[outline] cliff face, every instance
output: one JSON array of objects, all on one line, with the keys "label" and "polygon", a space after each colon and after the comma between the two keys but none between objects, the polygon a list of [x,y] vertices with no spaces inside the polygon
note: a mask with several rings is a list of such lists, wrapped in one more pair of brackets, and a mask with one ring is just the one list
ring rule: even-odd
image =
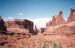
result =
[{"label": "cliff face", "polygon": [[[34,23],[32,21],[25,19],[16,19],[13,21],[8,21],[6,22],[8,29],[8,31],[15,32],[18,32],[16,31],[21,32],[20,29],[24,30],[25,29],[29,30],[29,33],[33,34],[37,34],[36,30],[35,32],[33,28],[34,27]],[[26,31],[21,31],[24,32]],[[12,31],[12,30],[13,30],[14,31]]]},{"label": "cliff face", "polygon": [[75,9],[71,9],[71,12],[69,17],[68,18],[67,22],[70,22],[75,21]]},{"label": "cliff face", "polygon": [[15,22],[13,21],[6,21],[6,24],[8,28],[14,28],[15,26]]},{"label": "cliff face", "polygon": [[59,11],[59,14],[55,16],[53,16],[52,21],[48,21],[50,22],[46,24],[48,25],[45,26],[47,26],[45,32],[45,33],[50,34],[70,34],[75,33],[75,9],[71,9],[71,12],[69,17],[66,23],[65,20],[64,20],[62,11]]},{"label": "cliff face", "polygon": [[8,28],[18,28],[16,27],[21,28],[21,27],[27,29],[32,28],[33,30],[33,25],[34,25],[32,21],[26,19],[20,20],[21,19],[17,19],[13,21],[7,21],[6,23]]}]

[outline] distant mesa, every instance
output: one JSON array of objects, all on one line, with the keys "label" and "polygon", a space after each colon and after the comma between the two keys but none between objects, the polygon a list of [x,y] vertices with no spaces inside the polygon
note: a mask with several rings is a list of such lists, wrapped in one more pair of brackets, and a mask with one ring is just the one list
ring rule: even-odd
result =
[{"label": "distant mesa", "polygon": [[20,29],[24,28],[22,29],[28,29],[30,33],[34,34],[38,34],[34,31],[33,27],[34,29],[34,23],[31,21],[27,19],[14,19],[14,21],[7,21],[6,23],[8,28],[22,28]]},{"label": "distant mesa", "polygon": [[5,22],[2,18],[0,15],[0,33],[5,32],[3,33],[7,32],[20,33],[28,31],[26,32],[30,33],[34,35],[38,33],[33,29],[34,25],[35,24],[31,21],[27,19],[16,19],[12,21],[13,20],[9,20]]},{"label": "distant mesa", "polygon": [[32,21],[25,19],[14,19],[14,21],[6,21],[7,27],[10,28],[23,28],[28,29],[29,28],[33,28],[33,24],[34,25]]}]

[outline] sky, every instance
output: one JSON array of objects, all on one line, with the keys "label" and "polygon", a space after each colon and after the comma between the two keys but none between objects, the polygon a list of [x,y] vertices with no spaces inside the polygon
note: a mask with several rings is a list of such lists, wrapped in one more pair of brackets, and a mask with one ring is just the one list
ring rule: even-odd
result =
[{"label": "sky", "polygon": [[37,27],[47,27],[45,25],[47,24],[45,23],[52,19],[52,16],[57,15],[59,11],[63,11],[63,16],[65,19],[66,21],[67,19],[70,14],[70,12],[71,8],[75,8],[75,0],[0,0],[0,16],[4,17],[2,18],[6,20],[12,19],[10,20],[17,19],[26,18],[32,20],[34,23],[35,25],[36,23]]}]

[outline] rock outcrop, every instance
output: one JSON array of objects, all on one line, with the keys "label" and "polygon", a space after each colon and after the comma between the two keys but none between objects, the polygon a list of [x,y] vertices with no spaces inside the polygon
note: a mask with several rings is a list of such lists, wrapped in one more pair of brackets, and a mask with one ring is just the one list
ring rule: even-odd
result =
[{"label": "rock outcrop", "polygon": [[55,32],[59,34],[75,34],[75,29],[74,31],[75,27],[75,26],[74,26],[62,25],[63,26],[59,26],[59,27],[55,29]]},{"label": "rock outcrop", "polygon": [[46,28],[45,32],[42,34],[75,34],[75,21],[73,22],[72,22],[64,24],[54,26],[50,26]]},{"label": "rock outcrop", "polygon": [[31,21],[26,19],[16,19],[13,21],[7,21],[6,23],[8,28],[18,28],[16,27],[20,28],[31,29],[33,29],[34,25],[35,24]]},{"label": "rock outcrop", "polygon": [[15,28],[16,26],[15,22],[13,21],[6,21],[6,24],[8,28]]},{"label": "rock outcrop", "polygon": [[1,16],[0,17],[0,31],[7,31],[7,28],[4,20],[3,20]]},{"label": "rock outcrop", "polygon": [[[31,21],[27,19],[16,19],[13,21],[7,21],[6,24],[7,22],[7,27],[12,29],[11,30],[13,30],[13,28],[18,28],[23,29],[21,28],[25,29],[28,29],[29,31],[29,33],[33,34],[37,34],[36,30],[35,32],[33,28],[34,27],[34,23]],[[15,32],[15,31],[14,30],[14,32]],[[10,31],[10,30],[9,30],[9,31]]]},{"label": "rock outcrop", "polygon": [[45,25],[47,26],[54,26],[62,24],[66,23],[65,22],[65,20],[64,20],[62,11],[59,11],[59,14],[55,16],[53,16],[52,21],[48,21],[50,22]]},{"label": "rock outcrop", "polygon": [[57,16],[53,16],[52,20],[52,24],[53,26],[56,25],[64,24],[65,22],[65,20],[64,20],[62,11],[59,11],[59,14]]},{"label": "rock outcrop", "polygon": [[32,28],[33,30],[33,25],[34,25],[32,21],[25,19],[15,19],[15,21],[14,21],[16,25],[18,25],[20,27],[27,29]]},{"label": "rock outcrop", "polygon": [[71,9],[71,13],[66,23],[65,20],[64,20],[62,11],[60,11],[58,15],[54,16],[53,15],[52,21],[48,21],[50,22],[45,25],[47,26],[45,31],[46,33],[44,34],[75,34],[75,9]]},{"label": "rock outcrop", "polygon": [[71,12],[69,17],[68,18],[67,22],[70,22],[75,21],[75,9],[71,9]]},{"label": "rock outcrop", "polygon": [[50,26],[52,26],[52,21],[50,21],[46,24],[46,28]]}]

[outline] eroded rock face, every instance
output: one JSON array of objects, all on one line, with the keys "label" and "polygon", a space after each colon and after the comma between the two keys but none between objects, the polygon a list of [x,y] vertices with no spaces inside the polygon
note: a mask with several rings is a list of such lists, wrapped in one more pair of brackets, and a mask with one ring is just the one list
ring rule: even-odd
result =
[{"label": "eroded rock face", "polygon": [[68,18],[67,22],[70,22],[75,21],[75,9],[71,9],[71,12],[69,17]]},{"label": "eroded rock face", "polygon": [[31,21],[27,19],[16,19],[13,21],[7,21],[6,24],[7,22],[7,27],[10,28],[22,28],[20,29],[24,28],[22,29],[28,29],[29,31],[29,33],[33,34],[37,34],[35,30],[34,32],[33,26],[34,28],[34,23]]},{"label": "eroded rock face", "polygon": [[32,21],[25,19],[17,19],[13,21],[7,21],[6,24],[7,22],[7,27],[10,28],[18,28],[16,27],[20,28],[23,27],[21,28],[29,29],[33,29],[34,24],[33,23]]},{"label": "eroded rock face", "polygon": [[8,28],[12,28],[16,27],[15,22],[13,21],[6,21],[7,26]]},{"label": "eroded rock face", "polygon": [[59,11],[59,14],[55,16],[53,16],[52,20],[52,24],[53,26],[56,25],[64,24],[65,22],[65,20],[64,20],[62,11]]},{"label": "eroded rock face", "polygon": [[45,26],[47,26],[45,31],[47,35],[48,34],[75,34],[75,9],[71,9],[71,13],[69,17],[67,22],[69,23],[65,23],[65,20],[64,20],[62,11],[59,11],[59,14],[55,16],[53,16],[52,21],[48,21],[50,22],[46,24],[48,25]]},{"label": "eroded rock face", "polygon": [[22,24],[23,24],[24,28],[29,29],[33,29],[34,25],[32,21],[28,20],[25,19]]},{"label": "eroded rock face", "polygon": [[52,26],[52,21],[48,21],[50,22],[46,23],[46,27]]},{"label": "eroded rock face", "polygon": [[59,14],[55,16],[53,16],[52,21],[48,21],[50,22],[46,24],[47,28],[49,26],[53,26],[63,24],[65,23],[65,20],[64,20],[62,11],[59,11]]},{"label": "eroded rock face", "polygon": [[75,21],[73,22],[68,23],[55,26],[51,26],[47,27],[44,33],[45,34],[75,34]]},{"label": "eroded rock face", "polygon": [[70,29],[73,27],[66,25],[61,25],[63,26],[59,26],[59,27],[55,29],[55,33],[56,32],[59,34],[72,34],[73,32],[74,31]]},{"label": "eroded rock face", "polygon": [[3,20],[1,16],[0,17],[0,30],[3,31],[7,31],[7,28],[4,20]]}]

